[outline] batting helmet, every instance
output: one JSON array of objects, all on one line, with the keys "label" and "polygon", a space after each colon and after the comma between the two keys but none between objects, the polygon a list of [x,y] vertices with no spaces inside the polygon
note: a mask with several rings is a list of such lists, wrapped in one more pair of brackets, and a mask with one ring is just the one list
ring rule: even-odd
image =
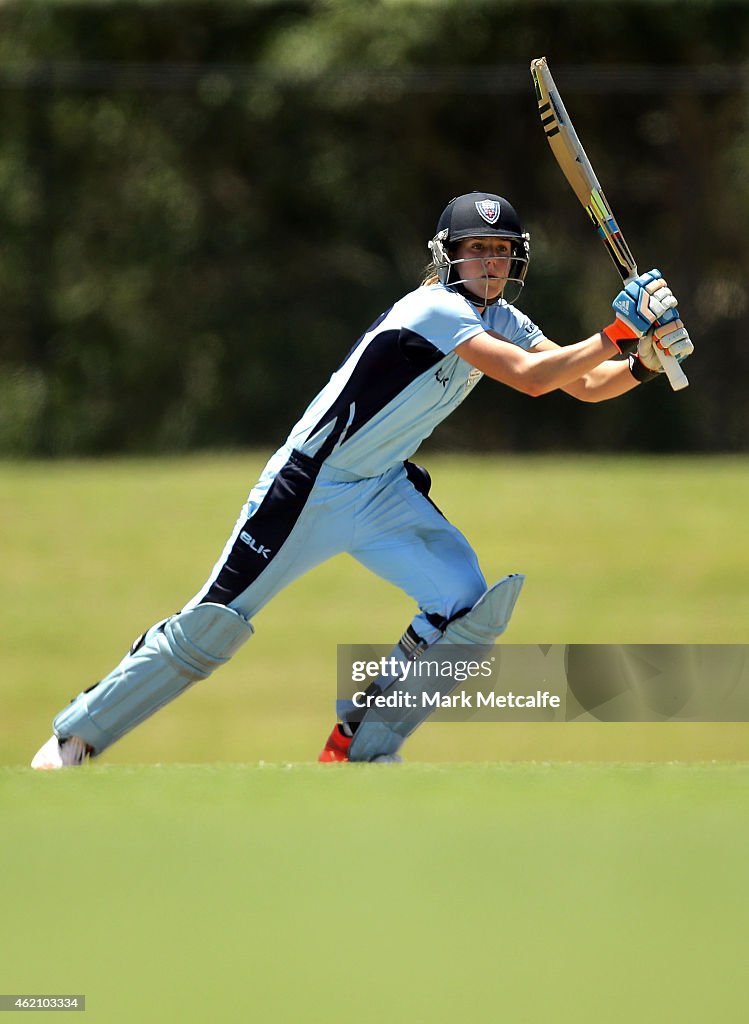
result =
[{"label": "batting helmet", "polygon": [[477,301],[475,296],[463,288],[457,264],[461,262],[452,259],[456,242],[468,238],[497,236],[511,241],[511,261],[507,281],[515,283],[517,290],[510,301],[516,299],[523,286],[530,258],[530,245],[528,233],[522,231],[519,218],[513,206],[505,199],[495,194],[475,191],[452,199],[439,218],[435,236],[428,244],[440,283],[454,287],[473,302]]}]

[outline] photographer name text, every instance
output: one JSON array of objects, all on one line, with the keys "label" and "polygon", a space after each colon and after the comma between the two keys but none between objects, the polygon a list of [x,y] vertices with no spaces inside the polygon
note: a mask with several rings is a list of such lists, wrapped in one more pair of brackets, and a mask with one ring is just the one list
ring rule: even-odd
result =
[{"label": "photographer name text", "polygon": [[410,693],[400,690],[386,694],[358,691],[353,694],[353,703],[356,708],[363,709],[373,708],[433,709],[448,708],[452,709],[511,708],[533,709],[538,708],[560,708],[561,698],[557,695],[538,690],[534,693],[494,692],[496,691],[470,693],[462,692],[452,693],[432,692]]}]

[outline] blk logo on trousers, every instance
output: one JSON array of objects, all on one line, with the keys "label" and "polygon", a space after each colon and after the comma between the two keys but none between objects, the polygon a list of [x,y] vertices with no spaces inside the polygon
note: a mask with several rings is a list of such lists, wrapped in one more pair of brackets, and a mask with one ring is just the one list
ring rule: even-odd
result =
[{"label": "blk logo on trousers", "polygon": [[239,536],[242,541],[246,544],[257,554],[268,560],[271,553],[269,548],[259,544],[248,532],[242,531]]}]

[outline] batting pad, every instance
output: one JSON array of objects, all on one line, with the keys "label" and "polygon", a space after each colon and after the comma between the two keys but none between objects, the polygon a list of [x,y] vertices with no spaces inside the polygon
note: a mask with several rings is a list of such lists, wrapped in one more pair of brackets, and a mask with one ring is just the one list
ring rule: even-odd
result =
[{"label": "batting pad", "polygon": [[[376,707],[369,707],[355,733],[349,751],[349,761],[371,761],[383,755],[394,755],[406,738],[428,717],[432,710],[424,696],[431,697],[434,693],[449,694],[458,684],[441,673],[434,675],[423,672],[397,681],[383,693],[395,688],[407,697],[405,704],[410,710],[404,711],[398,720]],[[523,574],[510,574],[489,588],[466,614],[450,622],[441,638],[418,659],[420,665],[429,661],[450,662],[450,647],[459,647],[462,658],[466,647],[470,647],[477,658],[483,657],[507,627],[525,579]]]},{"label": "batting pad", "polygon": [[223,605],[205,603],[183,611],[146,632],[143,642],[127,655],[114,670],[93,688],[80,694],[71,704],[56,716],[53,725],[56,735],[62,739],[75,735],[87,742],[97,755],[194,683],[205,678],[228,660],[254,632],[252,625],[238,613]]}]

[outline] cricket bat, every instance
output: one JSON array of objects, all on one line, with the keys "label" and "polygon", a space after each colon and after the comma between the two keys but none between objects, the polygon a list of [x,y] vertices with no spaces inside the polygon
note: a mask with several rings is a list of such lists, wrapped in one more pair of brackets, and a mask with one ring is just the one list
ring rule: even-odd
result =
[{"label": "cricket bat", "polygon": [[[636,263],[592,167],[580,142],[548,68],[546,58],[542,57],[531,61],[531,73],[534,83],[542,125],[554,155],[565,177],[588,214],[625,284],[638,275]],[[688,380],[676,359],[656,347],[659,358],[673,390],[680,390],[688,386]]]}]

